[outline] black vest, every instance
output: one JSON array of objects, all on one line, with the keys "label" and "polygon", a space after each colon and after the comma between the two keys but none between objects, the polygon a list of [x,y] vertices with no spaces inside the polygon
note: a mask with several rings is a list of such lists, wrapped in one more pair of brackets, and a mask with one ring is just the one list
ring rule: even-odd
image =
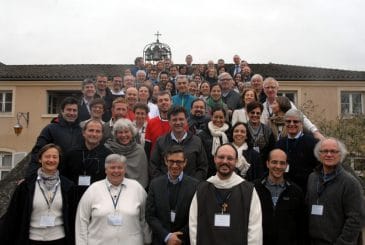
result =
[{"label": "black vest", "polygon": [[[198,214],[197,237],[197,244],[200,245],[220,245],[224,244],[237,245],[247,245],[247,239],[248,227],[250,208],[253,189],[252,184],[245,181],[229,189],[218,189],[211,183],[207,182],[203,182],[198,186],[197,193]],[[231,196],[227,202],[228,206],[227,211],[230,215],[230,227],[214,227],[214,215],[221,212],[221,205],[216,197],[217,189],[219,192],[224,191],[231,192]]]}]

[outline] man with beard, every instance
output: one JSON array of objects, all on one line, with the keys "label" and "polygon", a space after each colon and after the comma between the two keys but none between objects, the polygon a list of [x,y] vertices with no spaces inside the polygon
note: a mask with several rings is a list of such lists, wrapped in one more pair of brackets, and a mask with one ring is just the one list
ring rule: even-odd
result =
[{"label": "man with beard", "polygon": [[104,167],[105,159],[112,152],[104,146],[101,142],[103,135],[103,125],[100,121],[94,120],[86,121],[82,132],[83,138],[83,143],[67,152],[65,155],[65,159],[59,167],[61,175],[65,176],[74,182],[77,186],[77,202],[89,186],[96,181],[101,180],[105,178],[105,171]]},{"label": "man with beard", "polygon": [[206,105],[204,100],[200,98],[196,98],[192,103],[191,107],[190,116],[188,120],[189,130],[192,134],[198,135],[207,125],[207,124],[210,120],[210,119],[206,114]]},{"label": "man with beard", "polygon": [[255,189],[252,184],[247,182],[235,173],[235,168],[238,157],[237,151],[231,144],[224,144],[219,146],[214,157],[214,161],[217,169],[217,173],[206,181],[200,183],[194,196],[190,207],[189,222],[189,229],[190,241],[192,245],[239,244],[262,245],[262,217],[260,201]]}]

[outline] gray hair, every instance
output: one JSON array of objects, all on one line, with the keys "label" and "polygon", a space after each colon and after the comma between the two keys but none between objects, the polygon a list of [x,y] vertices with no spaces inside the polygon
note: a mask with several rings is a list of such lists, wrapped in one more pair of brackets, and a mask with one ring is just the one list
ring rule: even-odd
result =
[{"label": "gray hair", "polygon": [[224,76],[227,76],[231,79],[233,79],[231,75],[227,72],[222,72],[224,73],[219,74],[218,78],[219,82]]},{"label": "gray hair", "polygon": [[139,74],[143,73],[145,76],[147,75],[145,71],[143,70],[139,70],[136,72],[136,76]]},{"label": "gray hair", "polygon": [[106,166],[114,162],[122,163],[126,163],[126,159],[127,160],[125,156],[117,154],[112,154],[108,155],[105,159],[105,166]]},{"label": "gray hair", "polygon": [[294,117],[298,118],[302,123],[304,119],[304,116],[303,114],[300,110],[296,109],[292,109],[294,108],[290,109],[286,112],[284,116],[284,120],[285,120],[289,117]]},{"label": "gray hair", "polygon": [[258,79],[262,82],[263,82],[263,78],[262,75],[258,74],[254,74],[251,78],[250,82],[251,80],[251,82],[256,79]]},{"label": "gray hair", "polygon": [[340,161],[343,162],[346,157],[348,153],[348,152],[344,143],[342,143],[339,139],[332,137],[328,137],[321,140],[316,144],[313,153],[314,151],[314,156],[316,157],[319,162],[320,160],[320,151],[323,143],[328,140],[332,140],[336,142],[337,144],[340,155]]},{"label": "gray hair", "polygon": [[184,80],[188,81],[188,77],[185,75],[177,75],[176,80],[176,81],[180,80]]},{"label": "gray hair", "polygon": [[272,81],[275,82],[277,87],[279,87],[279,83],[278,82],[275,78],[271,77],[269,77],[265,78],[265,80],[263,82],[264,87],[266,83],[267,85],[267,83]]},{"label": "gray hair", "polygon": [[120,118],[122,119],[118,119],[113,126],[113,128],[112,132],[113,136],[116,136],[116,133],[121,130],[126,129],[130,130],[130,133],[131,131],[133,138],[137,133],[137,131],[132,122],[128,119]]}]

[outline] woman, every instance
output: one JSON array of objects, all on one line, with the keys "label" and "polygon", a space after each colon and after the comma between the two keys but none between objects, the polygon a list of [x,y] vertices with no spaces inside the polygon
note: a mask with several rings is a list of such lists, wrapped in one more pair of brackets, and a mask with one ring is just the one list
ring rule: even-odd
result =
[{"label": "woman", "polygon": [[218,147],[223,144],[228,143],[227,133],[229,128],[229,124],[225,123],[226,111],[221,107],[214,107],[212,110],[212,114],[211,121],[207,123],[207,127],[198,134],[202,141],[203,145],[204,145],[208,160],[208,178],[216,173],[216,168],[213,159],[215,154]]},{"label": "woman", "polygon": [[190,94],[197,97],[199,96],[198,89],[198,84],[194,81],[190,81],[188,85],[188,89]]},{"label": "woman", "polygon": [[74,221],[76,206],[75,193],[73,183],[65,177],[59,175],[58,167],[60,160],[61,148],[54,144],[48,144],[41,148],[38,154],[38,159],[41,166],[35,174],[27,178],[17,186],[3,221],[3,226],[0,230],[2,240],[1,243],[9,245],[13,244],[26,245],[34,245],[38,244],[53,245],[63,245],[74,244]]},{"label": "woman", "polygon": [[106,244],[111,245],[125,244],[140,245],[151,243],[151,233],[145,219],[145,207],[147,194],[141,185],[136,181],[125,177],[128,160],[123,156],[116,154],[111,154],[105,160],[105,165],[106,179],[93,183],[87,190],[80,201],[77,212],[76,225],[76,245],[85,245],[89,244],[98,245]]},{"label": "woman", "polygon": [[[250,146],[260,154],[261,162],[262,164],[266,163],[267,158],[269,153],[274,147],[275,143],[275,139],[270,128],[260,122],[260,118],[262,114],[263,108],[262,104],[256,101],[252,101],[247,106],[247,111],[249,118],[247,125],[248,133],[248,138],[247,142],[249,146]],[[259,178],[263,176],[264,173],[259,173]]]},{"label": "woman", "polygon": [[210,88],[210,95],[206,101],[208,115],[211,115],[212,108],[217,107],[222,107],[226,112],[228,109],[227,105],[223,102],[222,97],[222,90],[220,85],[218,84],[212,84]]},{"label": "woman", "polygon": [[147,105],[149,109],[148,117],[151,118],[155,117],[159,115],[159,111],[157,105],[151,102],[150,99],[151,92],[149,87],[145,85],[141,85],[138,90],[138,94],[139,102],[143,103]]},{"label": "woman", "polygon": [[207,82],[205,81],[200,84],[200,98],[201,98],[205,101],[206,101],[210,94],[210,84]]},{"label": "woman", "polygon": [[112,152],[117,154],[124,155],[127,159],[127,166],[126,177],[137,180],[145,189],[148,184],[148,163],[146,155],[144,150],[142,146],[137,143],[135,138],[137,134],[136,128],[135,128],[130,120],[126,119],[118,119],[113,126],[113,138],[106,140],[106,145]]},{"label": "woman", "polygon": [[248,89],[244,91],[242,95],[242,100],[243,108],[241,109],[234,110],[232,117],[231,125],[235,125],[237,122],[241,122],[246,123],[248,122],[247,108],[247,104],[253,101],[258,101],[258,98],[254,90],[252,89]]},{"label": "woman", "polygon": [[217,74],[217,70],[214,68],[208,68],[207,72],[206,73],[205,80],[209,82],[209,84],[212,84],[210,85],[217,83],[218,79]]},{"label": "woman", "polygon": [[174,82],[170,80],[168,81],[167,81],[165,89],[169,91],[170,91],[171,96],[172,96],[176,95],[176,91]]},{"label": "woman", "polygon": [[280,138],[287,136],[284,117],[285,113],[290,109],[291,109],[291,105],[290,101],[287,97],[283,96],[277,96],[271,106],[273,114],[269,119],[268,124],[272,131],[277,142]]},{"label": "woman", "polygon": [[247,137],[247,129],[245,124],[241,122],[237,122],[232,128],[231,133],[232,131],[232,145],[237,149],[239,156],[236,166],[239,175],[240,175],[248,181],[252,181],[258,178],[259,174],[263,172],[263,165],[261,164],[260,155],[251,147],[249,147],[246,141]]}]

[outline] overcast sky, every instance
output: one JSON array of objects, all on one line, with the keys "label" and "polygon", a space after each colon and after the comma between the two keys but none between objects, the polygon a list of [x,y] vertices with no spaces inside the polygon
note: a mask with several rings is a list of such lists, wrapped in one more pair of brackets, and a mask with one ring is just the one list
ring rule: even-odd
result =
[{"label": "overcast sky", "polygon": [[10,64],[131,64],[136,56],[142,56],[144,46],[156,40],[154,34],[158,31],[162,34],[160,41],[168,44],[172,50],[172,58],[175,63],[183,63],[187,54],[192,54],[195,63],[205,63],[211,59],[216,62],[219,57],[231,63],[234,54],[238,54],[250,63],[275,63],[358,70],[365,71],[365,0],[234,0],[230,1],[204,0],[80,0],[0,0],[0,62]]}]

